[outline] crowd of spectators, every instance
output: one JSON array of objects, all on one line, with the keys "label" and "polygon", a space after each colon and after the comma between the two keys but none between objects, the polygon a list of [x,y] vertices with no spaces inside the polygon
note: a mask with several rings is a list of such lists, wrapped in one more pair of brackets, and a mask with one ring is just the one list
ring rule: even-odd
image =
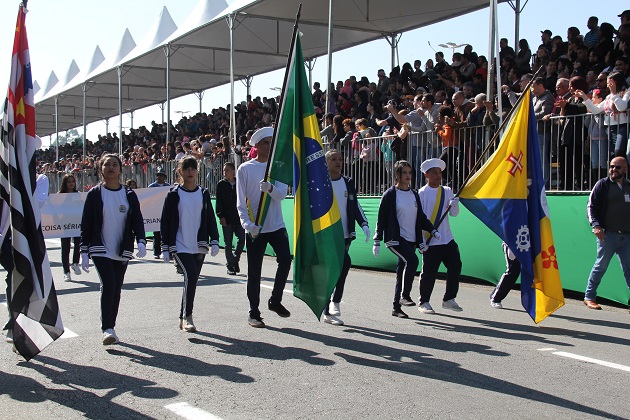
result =
[{"label": "crowd of spectators", "polygon": [[[375,79],[351,76],[323,91],[319,83],[314,83],[312,97],[316,113],[322,124],[322,139],[331,147],[348,148],[349,159],[366,158],[366,162],[383,161],[385,170],[394,160],[409,159],[416,168],[418,160],[435,156],[442,156],[463,172],[472,168],[473,157],[480,148],[474,131],[465,134],[467,144],[457,130],[497,123],[495,101],[485,96],[489,66],[487,57],[476,53],[472,45],[466,45],[462,54],[455,51],[449,59],[441,52],[423,62],[419,60],[394,67],[391,71],[378,70]],[[540,46],[533,50],[527,40],[521,39],[516,50],[505,39],[501,39],[499,52],[504,112],[540,68],[538,98],[550,95],[541,115],[536,116],[541,121],[548,121],[551,117],[564,115],[565,106],[578,90],[583,90],[589,101],[605,101],[610,93],[607,77],[620,72],[624,82],[616,84],[616,94],[625,99],[630,81],[630,9],[620,13],[621,24],[618,28],[593,16],[587,19],[585,33],[576,27],[568,27],[566,37],[542,29]],[[41,172],[68,172],[94,169],[97,157],[104,152],[116,151],[122,141],[123,163],[127,165],[161,164],[190,154],[206,161],[233,159],[247,160],[250,154],[247,138],[256,128],[272,125],[276,118],[279,98],[248,98],[235,107],[237,144],[232,144],[229,138],[229,106],[187,117],[170,126],[171,140],[167,142],[167,125],[154,122],[122,134],[109,133],[87,143],[87,156],[83,156],[82,144],[60,145],[57,162],[55,148],[40,152]],[[433,132],[438,144],[429,142],[422,150],[413,150],[420,145],[406,143],[407,135],[414,132]],[[589,147],[583,144],[569,151],[584,154],[579,162],[570,161],[572,171],[588,170]],[[621,135],[623,144],[614,144],[612,148],[618,154],[627,152],[627,130],[618,129],[610,142],[618,142]],[[567,167],[567,160],[558,159],[558,148],[540,149],[549,161],[559,162]],[[387,135],[383,144],[361,144],[361,140]],[[605,112],[623,113],[626,108],[617,106]],[[456,171],[454,167],[444,171],[447,175]],[[365,165],[373,173],[374,163]],[[593,136],[589,128],[586,136]]]}]

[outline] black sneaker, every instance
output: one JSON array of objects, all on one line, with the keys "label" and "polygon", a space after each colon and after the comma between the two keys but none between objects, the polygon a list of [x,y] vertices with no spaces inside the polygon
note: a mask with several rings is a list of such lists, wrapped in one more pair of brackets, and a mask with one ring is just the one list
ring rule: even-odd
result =
[{"label": "black sneaker", "polygon": [[240,270],[239,261],[237,260],[234,265],[234,270],[236,273],[240,273]]},{"label": "black sneaker", "polygon": [[400,309],[394,309],[392,312],[392,316],[400,318],[408,318],[408,315],[405,313]]},{"label": "black sneaker", "polygon": [[236,271],[234,267],[229,265],[230,264],[226,264],[227,270],[227,274],[230,275],[235,275],[236,273]]},{"label": "black sneaker", "polygon": [[411,298],[403,297],[399,301],[402,306],[415,306],[415,304]]},{"label": "black sneaker", "polygon": [[178,263],[176,266],[176,272],[179,274],[183,275],[184,273],[182,269]]},{"label": "black sneaker", "polygon": [[271,300],[268,303],[268,309],[271,311],[275,312],[281,317],[290,317],[290,312],[280,303],[272,303]]}]

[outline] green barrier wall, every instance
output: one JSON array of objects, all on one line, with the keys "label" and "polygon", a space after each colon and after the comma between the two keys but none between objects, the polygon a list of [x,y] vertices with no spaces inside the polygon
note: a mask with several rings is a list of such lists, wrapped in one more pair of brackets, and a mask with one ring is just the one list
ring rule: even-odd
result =
[{"label": "green barrier wall", "polygon": [[[583,293],[596,255],[596,242],[586,218],[586,206],[589,195],[551,195],[547,197],[561,279],[565,290]],[[459,217],[450,218],[450,224],[456,240],[459,246],[463,265],[462,275],[496,284],[505,269],[505,262],[501,247],[501,241],[461,204]],[[357,237],[349,250],[353,266],[394,272],[397,258],[383,246],[378,259],[372,256],[372,241],[366,242],[362,231],[358,228]],[[609,268],[598,289],[598,296],[623,304],[629,303],[630,294],[617,258],[611,260]],[[360,202],[369,221],[373,233],[375,228],[380,198],[360,198]],[[283,203],[283,212],[292,250],[293,238],[293,199],[286,199]]]}]

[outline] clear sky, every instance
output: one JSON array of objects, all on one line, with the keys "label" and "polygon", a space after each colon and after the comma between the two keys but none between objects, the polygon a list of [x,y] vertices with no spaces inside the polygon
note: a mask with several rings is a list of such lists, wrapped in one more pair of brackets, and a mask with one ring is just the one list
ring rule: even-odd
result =
[{"label": "clear sky", "polygon": [[[81,2],[65,0],[29,0],[26,20],[33,77],[43,88],[52,70],[62,80],[73,58],[81,69],[87,67],[97,44],[106,57],[112,54],[122,38],[125,28],[129,29],[135,41],[139,43],[158,17],[165,5],[177,26],[182,25],[199,0],[85,0]],[[529,0],[521,14],[520,37],[527,39],[534,51],[540,43],[540,30],[548,29],[566,39],[566,29],[571,26],[577,26],[583,35],[587,30],[586,23],[589,16],[596,15],[600,22],[610,22],[616,29],[620,22],[618,16],[627,5],[618,0],[600,0],[596,2],[583,0]],[[441,43],[452,42],[457,44],[470,43],[478,54],[488,55],[488,37],[489,11],[486,9],[403,34],[399,44],[399,63],[432,58],[434,53],[428,43],[438,50],[442,50],[450,60],[451,51],[436,46]],[[375,81],[377,69],[390,69],[391,52],[389,44],[383,39],[334,54],[332,81],[345,80],[349,75],[364,76]],[[0,28],[0,86],[4,96],[8,82],[12,45],[19,0],[1,0],[0,13],[4,21]],[[276,92],[270,89],[282,85],[283,70],[253,78],[252,91],[253,96],[276,96]],[[510,46],[514,46],[514,12],[507,3],[500,3],[498,16],[499,36],[508,38]],[[208,112],[213,108],[226,105],[230,102],[229,87],[225,86],[206,91],[203,100],[203,111]],[[199,103],[195,95],[171,101],[172,120],[179,121],[180,111],[192,114],[199,111]],[[133,127],[149,124],[151,120],[161,119],[161,112],[157,105],[135,112]],[[319,57],[316,62],[312,79],[326,85],[327,57]],[[88,126],[88,138],[93,139],[99,134],[105,134],[105,122],[96,122]],[[235,99],[240,102],[245,99],[245,85],[237,81]],[[118,118],[110,119],[110,132],[118,132]],[[129,114],[123,115],[123,130],[127,131],[130,124]],[[43,139],[45,146],[49,140],[47,136]]]}]

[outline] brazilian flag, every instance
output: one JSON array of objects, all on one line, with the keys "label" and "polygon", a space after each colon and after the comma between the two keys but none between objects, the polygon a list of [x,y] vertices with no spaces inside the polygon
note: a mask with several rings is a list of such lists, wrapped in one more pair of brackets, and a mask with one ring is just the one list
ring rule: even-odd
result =
[{"label": "brazilian flag", "polygon": [[[345,242],[338,204],[335,198],[324,152],[305,69],[299,33],[296,36],[289,60],[282,104],[277,126],[276,141],[272,152],[269,178],[293,185],[294,195],[294,295],[305,302],[319,318],[328,303],[340,274],[343,263],[345,248]],[[293,180],[289,178],[293,168]]]}]

